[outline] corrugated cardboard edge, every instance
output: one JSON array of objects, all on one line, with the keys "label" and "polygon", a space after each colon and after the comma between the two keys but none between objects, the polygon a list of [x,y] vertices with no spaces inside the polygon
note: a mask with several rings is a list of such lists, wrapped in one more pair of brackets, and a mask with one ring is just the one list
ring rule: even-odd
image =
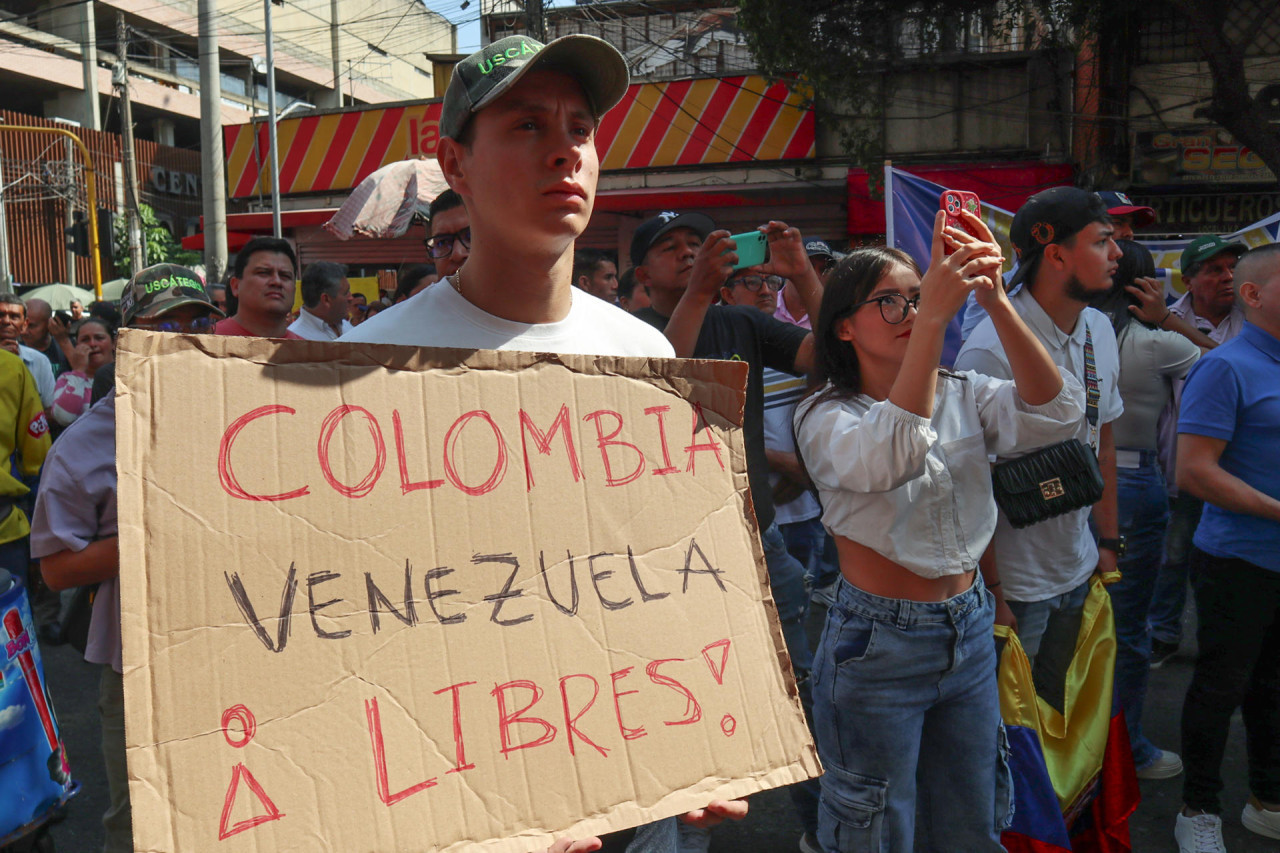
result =
[{"label": "corrugated cardboard edge", "polygon": [[[123,329],[116,344],[117,459],[120,553],[141,555],[138,560],[121,560],[121,586],[143,591],[130,600],[150,601],[143,509],[142,471],[149,437],[138,433],[137,424],[152,420],[155,410],[152,388],[146,384],[153,359],[194,348],[214,358],[235,357],[269,367],[281,365],[325,363],[377,370],[436,371],[461,374],[473,370],[516,371],[554,364],[576,373],[594,372],[641,380],[703,407],[703,411],[739,428],[743,424],[748,366],[743,362],[723,360],[664,359],[275,340],[238,337],[179,335]],[[159,775],[155,753],[138,744],[155,745],[154,708],[150,703],[156,691],[142,689],[150,672],[149,643],[133,641],[149,635],[146,613],[125,607],[122,597],[121,628],[126,709],[125,728],[131,797],[140,817],[163,829],[164,837],[175,838],[169,814],[144,814],[153,802],[145,780]],[[564,833],[575,837],[604,833],[683,813],[714,799],[732,799],[816,777],[822,772],[815,745],[810,740],[792,765],[744,780],[707,779],[705,785],[673,793],[649,808],[616,807],[609,816],[582,820]],[[747,525],[756,534],[749,537],[772,641],[783,671],[785,689],[798,714],[804,714],[772,593],[758,525],[750,495],[744,454],[735,454],[734,481]],[[526,853],[554,837],[536,832],[482,844],[470,843],[443,848],[453,851],[479,847],[497,853]],[[692,381],[694,373],[714,375],[713,386]],[[700,794],[697,802],[689,802],[690,793]]]}]

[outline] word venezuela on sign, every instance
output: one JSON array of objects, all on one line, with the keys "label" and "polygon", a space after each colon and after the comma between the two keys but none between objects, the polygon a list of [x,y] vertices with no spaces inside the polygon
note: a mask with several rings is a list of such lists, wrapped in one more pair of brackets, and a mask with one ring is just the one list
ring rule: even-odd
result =
[{"label": "word venezuela on sign", "polygon": [[118,345],[117,401],[122,610],[128,753],[136,850],[145,851],[532,851],[556,834],[598,835],[819,774],[780,634],[749,498],[741,424],[746,368],[741,363],[559,356],[168,335],[125,330]]}]

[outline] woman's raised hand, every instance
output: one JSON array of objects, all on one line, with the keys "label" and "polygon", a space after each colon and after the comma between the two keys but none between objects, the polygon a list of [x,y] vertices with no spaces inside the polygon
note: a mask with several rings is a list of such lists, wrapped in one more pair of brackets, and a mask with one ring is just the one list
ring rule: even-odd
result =
[{"label": "woman's raised hand", "polygon": [[[995,286],[990,277],[994,266],[997,281],[999,266],[1002,261],[998,245],[964,234],[964,239],[953,235],[960,232],[944,227],[946,213],[939,211],[935,217],[930,264],[921,281],[921,298],[918,312],[920,316],[949,321],[965,303],[970,290],[977,288],[990,289]],[[955,248],[950,255],[945,254],[948,248]]]}]

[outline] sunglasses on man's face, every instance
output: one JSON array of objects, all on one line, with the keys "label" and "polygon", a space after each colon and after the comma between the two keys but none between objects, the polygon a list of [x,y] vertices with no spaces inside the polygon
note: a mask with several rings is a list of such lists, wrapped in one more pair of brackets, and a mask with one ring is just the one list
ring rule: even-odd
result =
[{"label": "sunglasses on man's face", "polygon": [[187,320],[178,320],[158,318],[139,318],[131,325],[136,328],[152,331],[171,333],[191,333],[198,334],[211,333],[217,321],[214,317],[205,316]]}]

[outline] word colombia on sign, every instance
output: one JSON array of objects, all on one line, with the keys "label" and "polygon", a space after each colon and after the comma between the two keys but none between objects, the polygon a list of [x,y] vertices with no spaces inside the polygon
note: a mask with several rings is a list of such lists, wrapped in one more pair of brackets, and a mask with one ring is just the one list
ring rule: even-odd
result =
[{"label": "word colombia on sign", "polygon": [[417,349],[125,332],[118,346],[117,418],[125,694],[135,848],[142,851],[306,851],[485,850],[526,853],[560,834],[597,835],[814,776],[820,771],[784,650],[749,499],[741,424],[746,366],[733,363]]}]

